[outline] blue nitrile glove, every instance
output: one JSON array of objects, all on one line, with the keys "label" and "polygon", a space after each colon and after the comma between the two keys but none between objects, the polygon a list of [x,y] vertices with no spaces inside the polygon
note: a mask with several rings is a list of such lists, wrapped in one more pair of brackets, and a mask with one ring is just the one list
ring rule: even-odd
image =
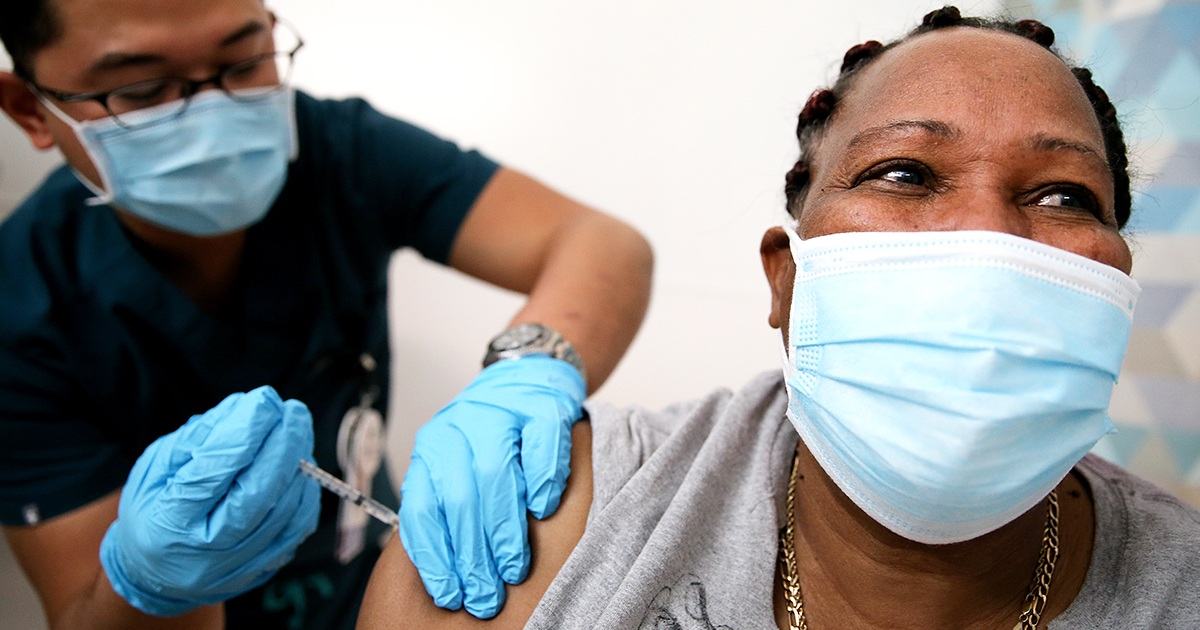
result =
[{"label": "blue nitrile glove", "polygon": [[245,394],[233,394],[204,414],[194,416],[177,430],[154,441],[137,460],[121,493],[118,518],[108,529],[100,547],[100,559],[114,590],[136,608],[153,615],[174,616],[207,604],[221,602],[262,584],[293,557],[296,547],[316,529],[319,511],[319,485],[297,472],[300,459],[312,460],[314,438],[310,412],[297,400],[282,401],[273,388],[264,386]]},{"label": "blue nitrile glove", "polygon": [[556,511],[569,471],[571,425],[580,418],[587,387],[576,368],[564,361],[536,353],[514,360],[501,360],[482,370],[473,382],[417,432],[411,463],[402,486],[400,535],[405,548],[437,606],[456,610],[464,605],[469,613],[481,619],[496,616],[505,601],[504,583],[519,584],[528,574],[530,554],[527,536],[526,509],[541,520]]}]

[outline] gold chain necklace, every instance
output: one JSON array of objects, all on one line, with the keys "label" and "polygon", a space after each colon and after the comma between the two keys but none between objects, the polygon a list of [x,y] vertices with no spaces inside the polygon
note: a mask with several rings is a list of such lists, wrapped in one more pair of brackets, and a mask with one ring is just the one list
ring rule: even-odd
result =
[{"label": "gold chain necklace", "polygon": [[[1040,553],[1032,584],[1025,598],[1026,606],[1013,630],[1036,630],[1045,607],[1050,584],[1059,550],[1058,528],[1059,524],[1059,508],[1056,491],[1052,490],[1048,496],[1047,516]],[[780,532],[780,550],[779,559],[790,630],[807,630],[801,590],[797,573],[794,540],[794,502],[798,465],[798,450],[794,455],[787,495],[787,522]]]}]

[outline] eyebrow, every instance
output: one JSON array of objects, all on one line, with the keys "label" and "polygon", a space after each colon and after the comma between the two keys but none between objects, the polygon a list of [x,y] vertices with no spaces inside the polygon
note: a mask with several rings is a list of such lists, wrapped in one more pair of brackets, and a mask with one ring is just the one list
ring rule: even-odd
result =
[{"label": "eyebrow", "polygon": [[[165,62],[166,58],[160,55],[140,53],[111,52],[104,55],[89,67],[88,72],[93,73],[117,69],[156,64]],[[260,20],[250,20],[230,35],[221,40],[219,47],[227,47],[238,43],[253,35],[266,31],[267,25]]]},{"label": "eyebrow", "polygon": [[886,137],[908,135],[914,132],[925,132],[944,139],[954,139],[962,136],[962,131],[958,128],[942,121],[934,120],[899,120],[880,126],[867,129],[855,134],[848,143],[848,148],[853,150]]},{"label": "eyebrow", "polygon": [[1068,151],[1076,153],[1086,158],[1102,170],[1110,172],[1110,166],[1106,157],[1089,144],[1041,134],[1037,134],[1030,139],[1029,144],[1035,150],[1046,152]]},{"label": "eyebrow", "polygon": [[[942,121],[929,119],[927,120],[902,120],[867,129],[855,134],[848,143],[848,148],[852,150],[888,137],[908,135],[915,131],[928,133],[943,139],[952,140],[961,137],[963,132],[959,128]],[[1110,172],[1110,167],[1106,157],[1089,144],[1039,133],[1034,135],[1027,141],[1027,145],[1034,150],[1042,152],[1052,152],[1066,151],[1075,153],[1085,158],[1102,171]]]}]

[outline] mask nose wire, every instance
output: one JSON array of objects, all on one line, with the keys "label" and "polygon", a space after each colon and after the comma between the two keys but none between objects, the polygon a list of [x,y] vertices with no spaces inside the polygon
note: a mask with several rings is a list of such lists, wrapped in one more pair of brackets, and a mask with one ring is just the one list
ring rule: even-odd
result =
[{"label": "mask nose wire", "polygon": [[181,115],[189,107],[194,96],[200,92],[205,85],[212,84],[215,88],[227,94],[231,93],[224,85],[222,80],[225,70],[224,70],[204,79],[198,80],[185,79],[181,91],[180,97],[184,102],[175,116]]}]

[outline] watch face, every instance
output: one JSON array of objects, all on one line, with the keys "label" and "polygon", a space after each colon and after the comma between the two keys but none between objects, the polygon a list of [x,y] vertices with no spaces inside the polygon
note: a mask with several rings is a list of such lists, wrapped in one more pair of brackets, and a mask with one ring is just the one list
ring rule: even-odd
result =
[{"label": "watch face", "polygon": [[510,330],[496,339],[493,344],[493,349],[500,351],[518,348],[526,346],[539,339],[542,335],[541,327],[534,324],[524,324],[516,327]]}]

